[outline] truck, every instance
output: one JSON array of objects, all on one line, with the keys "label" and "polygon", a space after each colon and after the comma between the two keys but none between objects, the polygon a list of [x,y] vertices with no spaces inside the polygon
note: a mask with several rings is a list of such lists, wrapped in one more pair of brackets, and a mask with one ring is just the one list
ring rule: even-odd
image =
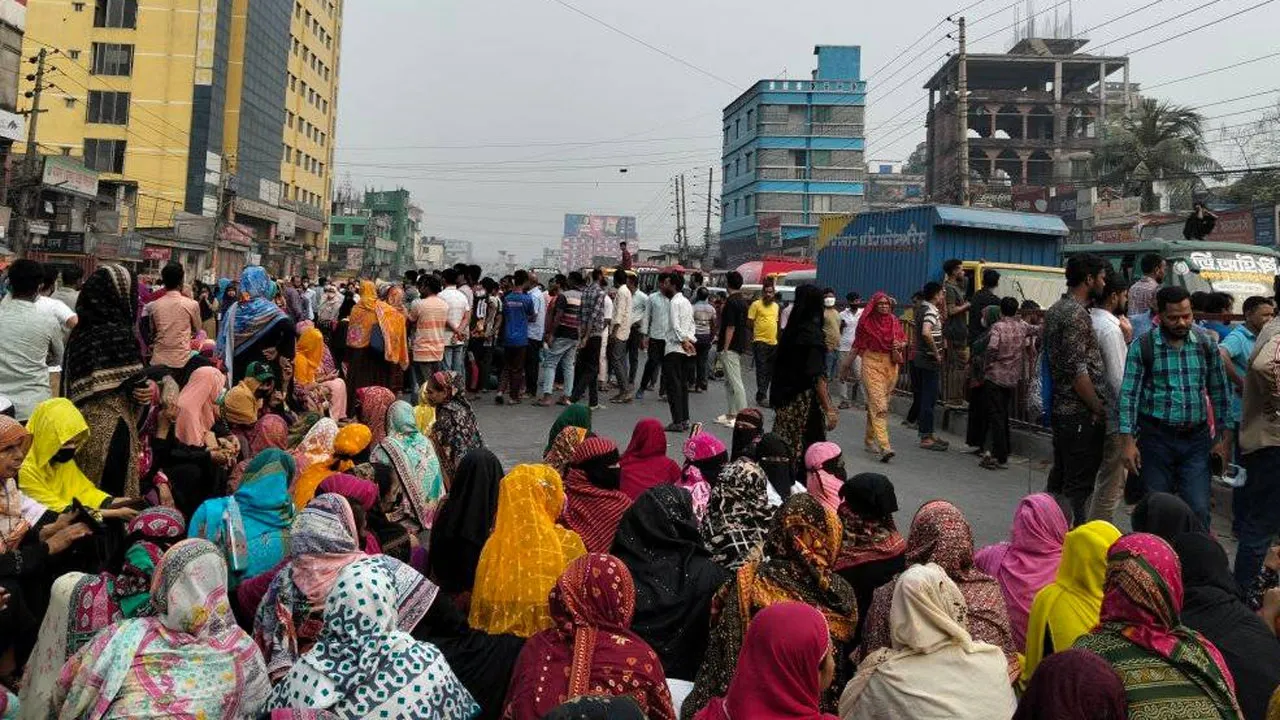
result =
[{"label": "truck", "polygon": [[[839,297],[851,291],[866,297],[882,290],[902,305],[929,280],[942,280],[942,264],[952,257],[966,262],[966,272],[977,275],[974,281],[980,283],[980,271],[986,264],[1002,271],[1015,269],[1024,290],[1037,287],[1034,293],[1025,290],[1026,299],[1037,299],[1059,286],[1065,291],[1060,262],[1060,250],[1069,230],[1060,216],[948,205],[920,205],[903,209],[858,213],[818,251],[816,285],[835,289]],[[1017,296],[1016,289],[1001,281],[1001,293]]]}]

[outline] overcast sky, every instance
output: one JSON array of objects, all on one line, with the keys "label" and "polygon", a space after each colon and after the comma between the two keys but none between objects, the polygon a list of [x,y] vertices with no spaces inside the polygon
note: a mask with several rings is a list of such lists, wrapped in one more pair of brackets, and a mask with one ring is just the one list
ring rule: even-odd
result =
[{"label": "overcast sky", "polygon": [[[517,251],[522,262],[558,242],[565,212],[636,215],[644,247],[672,241],[672,176],[686,172],[691,236],[699,238],[705,220],[707,171],[719,167],[721,109],[755,81],[766,78],[806,78],[814,67],[814,44],[862,45],[864,79],[868,79],[869,159],[904,159],[924,136],[923,116],[903,127],[926,107],[922,84],[952,46],[941,26],[890,66],[888,62],[963,4],[963,0],[912,0],[908,2],[851,2],[847,0],[648,0],[631,4],[610,0],[562,0],[689,64],[681,64],[552,0],[367,0],[346,3],[337,140],[337,185],[408,188],[425,211],[426,233],[473,240],[480,258],[496,258],[498,249]],[[1132,80],[1148,86],[1279,51],[1280,4],[1274,2],[1132,56]],[[1266,0],[1075,0],[1075,33],[1103,25],[1085,35],[1106,54],[1123,54],[1248,8]],[[1231,70],[1160,87],[1151,94],[1202,108],[1213,125],[1236,124],[1262,116],[1264,105],[1275,106],[1280,55]],[[1012,42],[1013,11],[1006,0],[981,0],[968,10],[972,52],[1003,52]],[[1239,166],[1228,141],[1215,145],[1225,165]],[[1038,0],[1038,9],[1051,8],[1056,0]],[[1055,10],[1047,9],[1036,18],[1051,21]],[[1265,91],[1270,95],[1218,102]],[[711,196],[719,197],[719,169]],[[1145,27],[1187,13],[1154,29]],[[1115,20],[1149,3],[1151,8]]]}]

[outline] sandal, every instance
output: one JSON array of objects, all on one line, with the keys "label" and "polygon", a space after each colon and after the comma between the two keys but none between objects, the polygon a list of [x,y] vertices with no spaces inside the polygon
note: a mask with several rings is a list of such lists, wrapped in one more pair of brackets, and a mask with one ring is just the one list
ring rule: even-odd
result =
[{"label": "sandal", "polygon": [[895,457],[895,453],[891,450],[886,450],[880,457],[880,463],[887,464]]},{"label": "sandal", "polygon": [[919,447],[931,451],[944,452],[948,450],[949,446],[943,441],[932,438],[926,438],[920,442]]}]

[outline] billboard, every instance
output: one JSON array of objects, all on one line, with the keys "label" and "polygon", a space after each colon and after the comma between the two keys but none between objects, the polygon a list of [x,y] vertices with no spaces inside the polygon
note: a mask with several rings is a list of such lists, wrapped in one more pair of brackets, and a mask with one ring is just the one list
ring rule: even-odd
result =
[{"label": "billboard", "polygon": [[637,225],[635,216],[617,216],[574,214],[566,214],[564,218],[564,227],[563,238],[587,238],[595,240],[602,240],[606,239],[615,241],[632,240],[637,237]]}]

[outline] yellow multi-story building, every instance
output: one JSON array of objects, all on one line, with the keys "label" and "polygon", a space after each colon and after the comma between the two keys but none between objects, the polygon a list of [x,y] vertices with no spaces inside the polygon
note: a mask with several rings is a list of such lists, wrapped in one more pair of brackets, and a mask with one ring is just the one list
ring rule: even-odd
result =
[{"label": "yellow multi-story building", "polygon": [[242,242],[250,235],[277,273],[303,272],[325,258],[340,50],[342,0],[73,0],[39,0],[28,7],[24,56],[47,50],[50,88],[43,93],[37,138],[43,151],[79,157],[106,180],[129,180],[139,184],[138,227],[172,226],[179,211],[229,220],[218,248],[227,251],[211,269],[226,274],[258,251]]}]

